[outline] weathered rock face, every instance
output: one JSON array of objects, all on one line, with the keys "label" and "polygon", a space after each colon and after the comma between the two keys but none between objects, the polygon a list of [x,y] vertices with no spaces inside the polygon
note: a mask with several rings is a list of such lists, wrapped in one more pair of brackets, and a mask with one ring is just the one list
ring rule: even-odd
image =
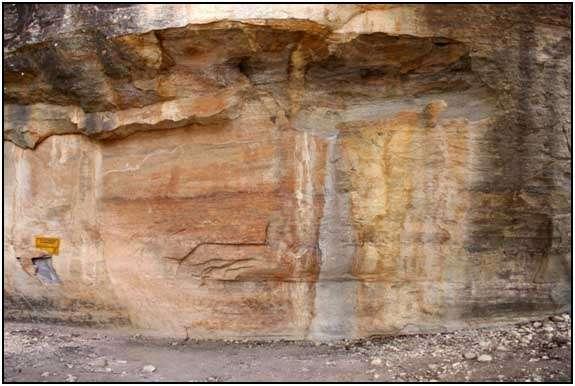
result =
[{"label": "weathered rock face", "polygon": [[[5,5],[4,127],[5,217],[4,242],[5,308],[8,317],[128,324],[167,335],[320,338],[437,330],[526,318],[565,308],[570,304],[571,236],[570,6],[326,5],[69,5]],[[25,256],[37,234],[62,238],[61,254],[51,259],[62,283],[47,286],[25,272],[16,256]]]}]

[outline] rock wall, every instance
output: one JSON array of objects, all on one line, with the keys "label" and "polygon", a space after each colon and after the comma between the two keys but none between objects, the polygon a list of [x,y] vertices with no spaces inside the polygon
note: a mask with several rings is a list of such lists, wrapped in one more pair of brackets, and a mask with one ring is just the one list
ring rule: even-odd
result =
[{"label": "rock wall", "polygon": [[[564,5],[36,5],[4,5],[4,174],[4,275],[5,317],[128,325],[164,335],[198,337],[279,337],[323,339],[442,330],[526,319],[569,307],[571,285],[571,6]],[[61,237],[61,254],[51,259],[62,283],[47,285],[25,271],[18,257],[29,254],[35,234]]]}]

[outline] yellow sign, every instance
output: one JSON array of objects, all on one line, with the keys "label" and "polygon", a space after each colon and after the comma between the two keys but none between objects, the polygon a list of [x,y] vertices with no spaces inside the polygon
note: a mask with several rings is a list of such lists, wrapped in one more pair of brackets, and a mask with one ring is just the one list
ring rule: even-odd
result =
[{"label": "yellow sign", "polygon": [[58,255],[59,251],[60,239],[58,238],[44,237],[35,237],[35,244],[36,248],[45,251],[51,255]]}]

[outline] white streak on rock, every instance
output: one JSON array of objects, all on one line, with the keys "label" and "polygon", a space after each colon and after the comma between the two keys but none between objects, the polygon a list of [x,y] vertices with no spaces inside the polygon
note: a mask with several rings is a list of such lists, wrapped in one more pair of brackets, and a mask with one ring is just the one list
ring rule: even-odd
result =
[{"label": "white streak on rock", "polygon": [[354,231],[349,219],[349,204],[345,193],[337,191],[336,164],[338,160],[337,135],[333,135],[329,140],[327,152],[324,188],[325,197],[323,215],[320,226],[319,245],[322,259],[320,268],[320,272],[316,286],[315,309],[315,315],[310,328],[310,338],[321,340],[333,339],[354,336],[355,323],[356,281],[351,274],[355,248]]}]

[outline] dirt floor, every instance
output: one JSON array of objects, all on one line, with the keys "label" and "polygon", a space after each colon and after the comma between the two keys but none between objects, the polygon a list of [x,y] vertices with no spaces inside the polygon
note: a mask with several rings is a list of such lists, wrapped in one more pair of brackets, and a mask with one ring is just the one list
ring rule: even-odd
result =
[{"label": "dirt floor", "polygon": [[537,322],[496,328],[467,330],[450,333],[402,336],[333,343],[291,342],[256,343],[252,342],[194,341],[178,342],[131,335],[121,331],[38,324],[4,322],[4,363],[3,380],[9,382],[95,382],[99,381],[128,382],[176,381],[183,382],[284,381],[372,381],[376,382],[395,381],[471,381],[570,382],[572,378],[571,357],[571,319],[567,313]]}]

